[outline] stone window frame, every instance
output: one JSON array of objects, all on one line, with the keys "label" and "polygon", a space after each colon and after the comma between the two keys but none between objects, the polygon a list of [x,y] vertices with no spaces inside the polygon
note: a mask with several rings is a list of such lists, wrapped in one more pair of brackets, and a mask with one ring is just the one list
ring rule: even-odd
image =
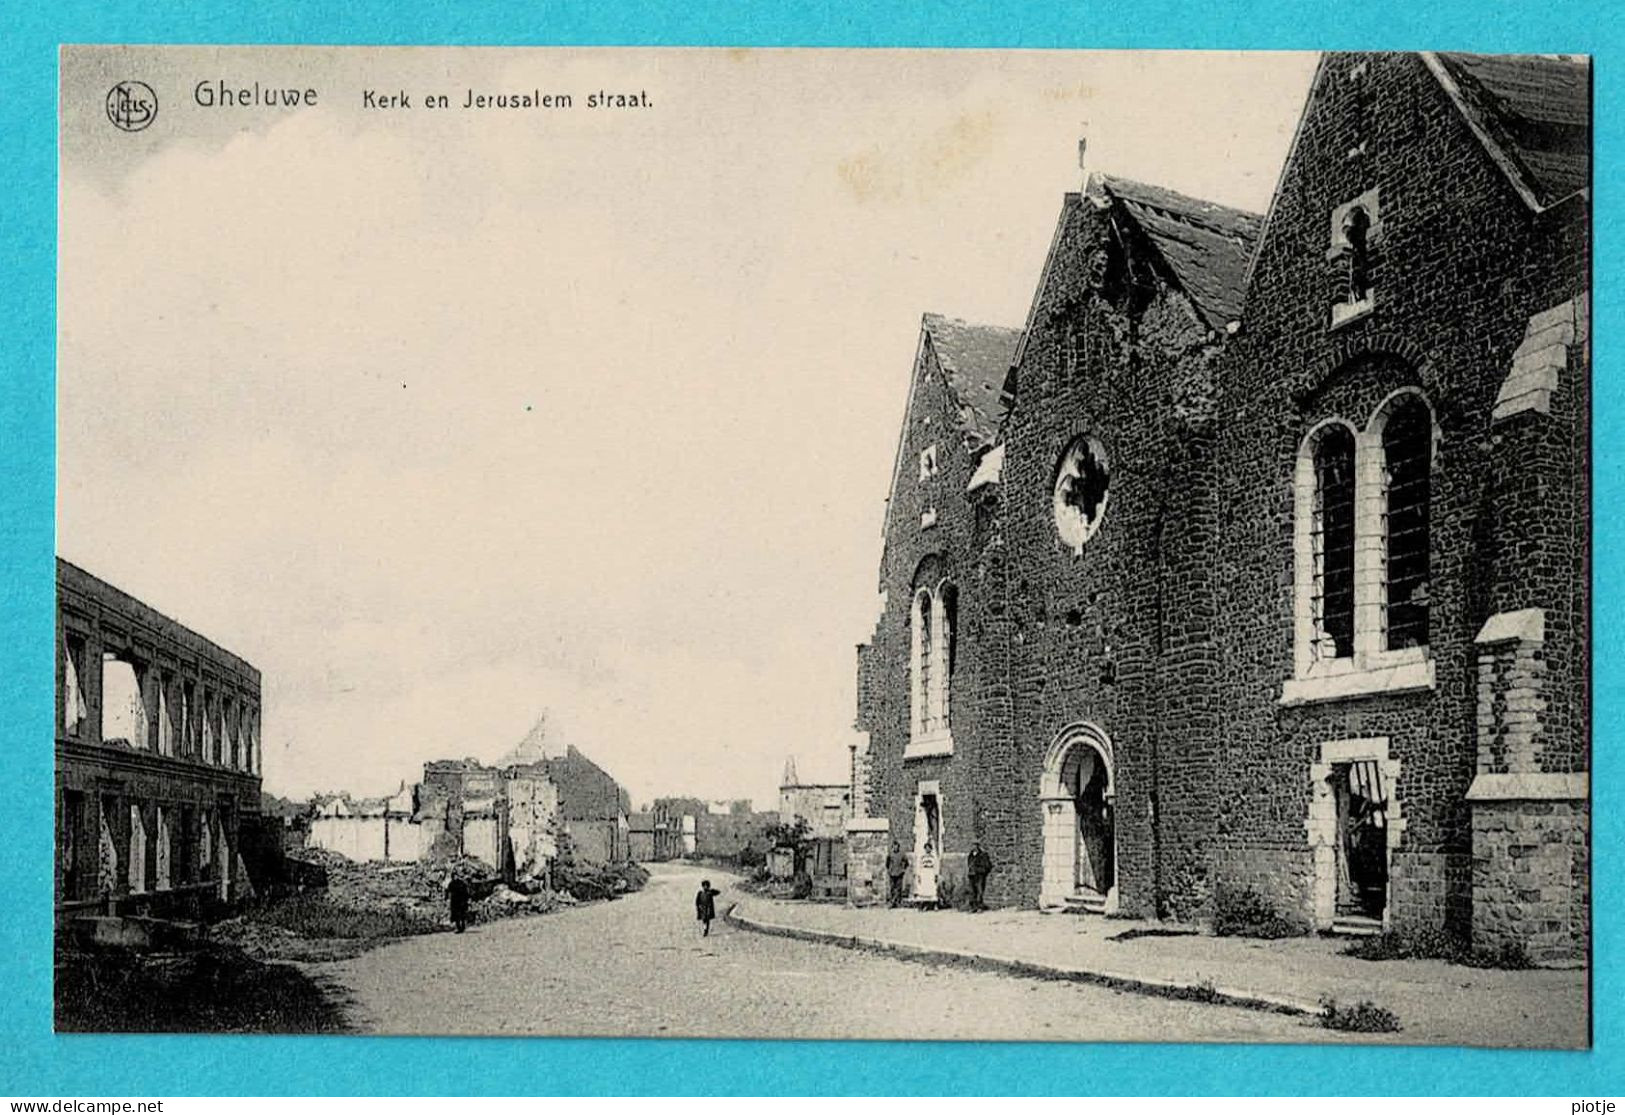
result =
[{"label": "stone window frame", "polygon": [[[1366,247],[1372,250],[1382,243],[1384,225],[1380,205],[1380,187],[1374,187],[1333,208],[1329,215],[1329,241],[1325,256],[1328,261],[1338,261],[1350,253],[1351,247],[1344,230],[1345,220],[1355,208],[1363,210],[1369,219],[1366,235]],[[1334,330],[1367,316],[1373,311],[1375,304],[1375,285],[1368,286],[1362,298],[1343,297],[1332,304],[1329,328]]]},{"label": "stone window frame", "polygon": [[951,658],[952,622],[948,601],[956,588],[945,575],[933,584],[920,585],[912,595],[909,620],[910,640],[909,682],[909,740],[904,750],[904,759],[951,755],[953,751],[952,727],[949,714],[952,682]]},{"label": "stone window frame", "polygon": [[1357,644],[1359,591],[1360,433],[1352,424],[1337,416],[1317,422],[1300,444],[1294,471],[1294,588],[1295,642],[1294,677],[1324,676],[1353,669],[1354,655],[1322,657],[1318,649],[1333,637],[1323,628],[1316,585],[1322,578],[1322,554],[1316,544],[1322,519],[1318,458],[1327,435],[1334,430],[1346,431],[1354,447],[1355,555],[1355,627]]},{"label": "stone window frame", "polygon": [[[1435,467],[1440,437],[1436,411],[1420,387],[1402,387],[1382,398],[1362,432],[1340,416],[1327,417],[1314,425],[1299,444],[1293,475],[1293,668],[1282,689],[1280,704],[1295,705],[1388,693],[1435,689],[1435,670],[1430,645],[1387,650],[1386,459],[1383,436],[1388,419],[1402,401],[1415,397],[1426,407],[1432,430],[1432,455]],[[1342,425],[1355,433],[1354,651],[1351,657],[1323,658],[1316,655],[1317,632],[1313,603],[1315,560],[1313,541],[1316,488],[1314,452],[1326,427]]]},{"label": "stone window frame", "polygon": [[1336,917],[1336,802],[1329,782],[1335,767],[1362,761],[1376,761],[1388,793],[1384,815],[1390,900],[1384,903],[1383,928],[1390,926],[1393,910],[1393,858],[1402,841],[1406,823],[1398,790],[1402,762],[1390,754],[1390,738],[1383,736],[1324,740],[1308,770],[1309,796],[1305,827],[1313,864],[1311,901],[1316,929],[1330,928]]}]

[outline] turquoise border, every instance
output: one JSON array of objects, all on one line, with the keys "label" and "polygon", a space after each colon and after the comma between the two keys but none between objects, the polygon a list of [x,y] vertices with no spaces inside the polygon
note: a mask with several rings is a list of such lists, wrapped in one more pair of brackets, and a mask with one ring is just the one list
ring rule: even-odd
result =
[{"label": "turquoise border", "polygon": [[[1619,893],[1621,836],[1617,721],[1625,677],[1613,577],[1623,574],[1622,526],[1606,510],[1622,492],[1622,462],[1600,435],[1596,475],[1596,872],[1596,1047],[1587,1054],[1373,1048],[1177,1046],[320,1038],[56,1037],[50,1031],[51,681],[54,432],[53,400],[56,48],[61,42],[757,45],[1424,49],[1590,52],[1597,56],[1598,261],[1620,259],[1620,217],[1609,182],[1625,127],[1618,99],[1621,26],[1597,0],[1519,4],[1391,0],[1308,7],[1279,0],[1182,5],[1168,2],[877,5],[629,2],[505,4],[407,0],[329,5],[273,0],[199,13],[177,4],[58,1],[7,5],[0,87],[1,274],[0,521],[0,740],[5,792],[0,812],[0,987],[0,1093],[28,1096],[239,1094],[820,1093],[1398,1094],[1619,1095],[1622,1044]],[[1625,383],[1613,344],[1596,345],[1595,424],[1602,434],[1625,423]],[[1620,274],[1608,267],[1594,284],[1596,332],[1611,339],[1620,327]],[[696,988],[696,1011],[725,989]]]}]

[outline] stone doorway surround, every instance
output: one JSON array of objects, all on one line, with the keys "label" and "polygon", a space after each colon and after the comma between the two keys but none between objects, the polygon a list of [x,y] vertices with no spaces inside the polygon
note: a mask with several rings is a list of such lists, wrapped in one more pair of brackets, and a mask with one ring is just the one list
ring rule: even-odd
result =
[{"label": "stone doorway surround", "polygon": [[[944,806],[939,784],[935,780],[918,782],[916,790],[915,801],[914,842],[912,862],[913,872],[913,891],[911,900],[917,902],[937,902],[945,839]],[[931,843],[925,804],[927,798],[934,801],[936,816],[935,840]],[[933,845],[927,851],[927,843]]]},{"label": "stone doorway surround", "polygon": [[1388,795],[1385,816],[1389,898],[1383,905],[1383,928],[1390,926],[1393,911],[1392,861],[1404,831],[1405,823],[1397,790],[1401,764],[1389,755],[1389,738],[1384,736],[1324,741],[1320,746],[1318,758],[1309,768],[1310,795],[1306,827],[1314,868],[1313,916],[1316,929],[1331,929],[1336,919],[1337,880],[1337,806],[1331,783],[1335,767],[1359,761],[1376,761]]},{"label": "stone doorway surround", "polygon": [[[1080,721],[1067,726],[1056,737],[1046,753],[1039,793],[1043,847],[1042,876],[1039,905],[1044,910],[1062,910],[1077,893],[1076,870],[1078,818],[1075,801],[1063,778],[1067,758],[1079,747],[1088,747],[1095,751],[1103,765],[1106,777],[1105,802],[1109,807],[1114,802],[1116,789],[1113,753],[1109,737],[1095,724]],[[1114,820],[1112,828],[1113,882],[1105,897],[1104,913],[1110,914],[1118,911],[1120,886],[1116,872],[1119,860],[1117,827]]]}]

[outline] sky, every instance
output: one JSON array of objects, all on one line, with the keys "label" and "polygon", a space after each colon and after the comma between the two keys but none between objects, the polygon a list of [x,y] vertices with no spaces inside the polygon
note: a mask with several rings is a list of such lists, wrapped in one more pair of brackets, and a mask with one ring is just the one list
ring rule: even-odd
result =
[{"label": "sky", "polygon": [[[546,713],[555,745],[575,744],[617,777],[640,804],[664,794],[771,801],[788,755],[806,780],[844,780],[853,730],[855,648],[874,627],[882,514],[923,311],[1020,327],[1066,192],[1081,186],[1077,141],[1087,135],[1087,167],[1263,213],[1313,74],[1310,54],[644,50],[65,48],[62,69],[58,322],[58,552],[244,658],[262,671],[265,789],[291,797],[334,788],[372,795],[416,779],[429,758],[498,758]],[[200,107],[195,87],[316,88],[313,108]],[[159,114],[139,133],[113,128],[104,109],[110,85],[135,78],[155,90]],[[570,110],[461,109],[469,91],[571,93]],[[648,94],[649,108],[586,109],[595,90]],[[409,95],[411,110],[366,108],[366,89]],[[430,91],[446,92],[450,109],[423,107]]]}]

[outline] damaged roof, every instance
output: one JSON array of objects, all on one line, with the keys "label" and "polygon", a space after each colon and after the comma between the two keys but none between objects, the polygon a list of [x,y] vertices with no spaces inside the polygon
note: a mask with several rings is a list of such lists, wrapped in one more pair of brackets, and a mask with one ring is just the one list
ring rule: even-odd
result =
[{"label": "damaged roof", "polygon": [[1436,57],[1446,79],[1444,83],[1482,139],[1522,189],[1531,194],[1541,209],[1589,187],[1591,110],[1590,67],[1588,60],[1536,55],[1483,55],[1439,52]]},{"label": "damaged roof", "polygon": [[1021,337],[1021,330],[973,323],[933,313],[926,313],[921,323],[960,409],[959,422],[962,431],[981,441],[991,440],[995,436],[1002,417],[1001,388]]},{"label": "damaged roof", "polygon": [[1262,227],[1262,216],[1187,196],[1167,189],[1112,176],[1096,175],[1092,181],[1136,223],[1168,266],[1181,289],[1190,297],[1209,327],[1220,330],[1240,316],[1249,264]]}]

